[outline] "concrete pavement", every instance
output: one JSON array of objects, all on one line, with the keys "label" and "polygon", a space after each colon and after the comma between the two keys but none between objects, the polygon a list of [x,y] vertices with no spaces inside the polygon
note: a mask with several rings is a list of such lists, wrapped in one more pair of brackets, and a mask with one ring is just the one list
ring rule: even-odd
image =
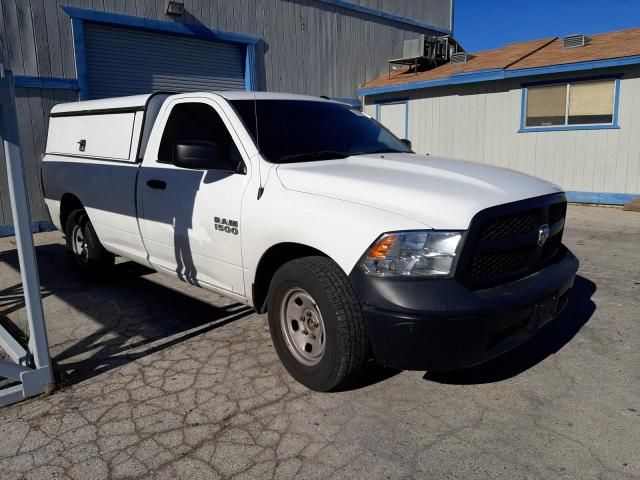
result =
[{"label": "concrete pavement", "polygon": [[[37,234],[36,239],[52,353],[62,375],[62,390],[0,410],[0,479],[212,478],[354,478],[373,479],[430,478],[532,478],[603,479],[640,478],[640,214],[617,209],[570,206],[565,241],[583,262],[567,312],[525,346],[477,368],[451,373],[399,372],[372,367],[357,389],[333,394],[312,393],[293,381],[280,364],[272,347],[265,319],[248,308],[129,263],[120,263],[112,279],[99,282],[83,280],[69,264],[59,233]],[[0,322],[22,326],[26,323],[13,238],[0,239]]]}]

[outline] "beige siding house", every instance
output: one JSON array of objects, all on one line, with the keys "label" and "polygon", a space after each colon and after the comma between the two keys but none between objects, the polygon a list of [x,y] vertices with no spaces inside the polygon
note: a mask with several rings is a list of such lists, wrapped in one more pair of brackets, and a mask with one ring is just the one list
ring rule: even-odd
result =
[{"label": "beige siding house", "polygon": [[456,65],[447,64],[424,72],[405,71],[383,76],[363,86],[359,92],[364,100],[364,110],[400,136],[411,140],[414,151],[500,166],[521,171],[552,181],[567,190],[569,201],[623,205],[640,194],[640,28],[587,37],[585,46],[565,47],[562,39],[549,39],[510,45],[502,49],[475,54],[466,64]]}]

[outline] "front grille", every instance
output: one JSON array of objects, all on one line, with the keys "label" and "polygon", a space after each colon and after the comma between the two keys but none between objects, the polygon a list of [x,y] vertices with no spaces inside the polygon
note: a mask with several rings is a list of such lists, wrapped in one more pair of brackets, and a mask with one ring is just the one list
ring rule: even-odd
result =
[{"label": "front grille", "polygon": [[515,252],[510,252],[475,255],[472,260],[470,275],[474,280],[480,280],[503,274],[507,272],[511,272],[525,267],[528,259],[528,251],[517,251]]},{"label": "front grille", "polygon": [[480,236],[480,240],[489,240],[510,237],[532,231],[536,225],[536,219],[535,210],[531,210],[523,213],[497,219],[483,227]]},{"label": "front grille", "polygon": [[[566,211],[566,202],[564,194],[556,194],[490,208],[479,213],[472,221],[459,259],[456,276],[460,281],[473,289],[480,289],[510,282],[528,275],[542,268],[556,257],[560,249]],[[550,236],[541,247],[538,243],[539,230],[544,225],[549,225]]]}]

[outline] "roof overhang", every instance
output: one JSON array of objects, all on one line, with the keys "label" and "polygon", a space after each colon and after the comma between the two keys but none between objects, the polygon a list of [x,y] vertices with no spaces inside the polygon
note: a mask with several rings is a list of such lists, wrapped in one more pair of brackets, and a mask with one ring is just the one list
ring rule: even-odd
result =
[{"label": "roof overhang", "polygon": [[[447,34],[452,34],[453,17],[450,18],[450,28],[447,28],[415,20],[415,19],[398,15],[364,6],[351,1],[339,0],[316,0],[319,2],[335,6],[344,9],[354,11],[358,13],[409,26],[421,29],[427,31],[442,33]],[[453,12],[453,3],[450,4],[451,12]]]},{"label": "roof overhang", "polygon": [[431,80],[419,81],[375,87],[364,87],[357,90],[359,96],[365,96],[432,88],[443,86],[503,80],[513,78],[528,77],[561,73],[577,72],[634,65],[640,65],[640,55],[632,56],[563,64],[539,67],[509,70],[501,69],[490,69],[454,74],[450,76]]}]

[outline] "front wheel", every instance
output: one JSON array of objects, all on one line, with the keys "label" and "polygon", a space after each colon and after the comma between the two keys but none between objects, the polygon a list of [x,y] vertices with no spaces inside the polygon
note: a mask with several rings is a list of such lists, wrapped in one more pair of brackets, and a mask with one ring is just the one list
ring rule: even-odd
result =
[{"label": "front wheel", "polygon": [[67,221],[65,231],[66,241],[67,247],[77,266],[85,273],[90,275],[101,276],[109,272],[113,266],[115,261],[115,256],[104,248],[100,242],[85,210],[79,209],[70,214]]},{"label": "front wheel", "polygon": [[286,369],[298,381],[312,390],[325,391],[335,390],[349,383],[361,370],[367,358],[368,340],[366,324],[360,303],[346,275],[333,261],[325,257],[312,256],[292,260],[281,267],[274,276],[269,289],[268,316],[271,335],[277,352]]}]

